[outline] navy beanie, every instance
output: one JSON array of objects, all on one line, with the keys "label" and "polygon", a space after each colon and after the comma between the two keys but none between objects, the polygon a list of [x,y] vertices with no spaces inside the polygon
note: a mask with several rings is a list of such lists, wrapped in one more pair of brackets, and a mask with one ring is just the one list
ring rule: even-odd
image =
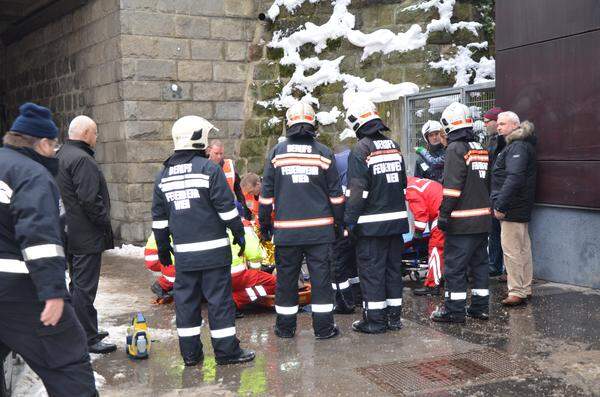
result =
[{"label": "navy beanie", "polygon": [[44,107],[29,102],[19,106],[20,114],[16,119],[12,125],[10,131],[14,132],[39,138],[44,138],[55,139],[58,135],[58,129],[52,119],[52,116],[50,110]]}]

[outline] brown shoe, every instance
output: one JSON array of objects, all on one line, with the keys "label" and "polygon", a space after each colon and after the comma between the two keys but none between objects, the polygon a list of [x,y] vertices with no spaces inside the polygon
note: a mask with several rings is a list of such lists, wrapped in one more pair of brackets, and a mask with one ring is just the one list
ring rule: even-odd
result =
[{"label": "brown shoe", "polygon": [[507,275],[505,274],[503,274],[499,276],[498,279],[501,282],[507,282]]},{"label": "brown shoe", "polygon": [[513,295],[509,295],[508,297],[501,301],[504,306],[518,306],[526,303],[526,299]]}]

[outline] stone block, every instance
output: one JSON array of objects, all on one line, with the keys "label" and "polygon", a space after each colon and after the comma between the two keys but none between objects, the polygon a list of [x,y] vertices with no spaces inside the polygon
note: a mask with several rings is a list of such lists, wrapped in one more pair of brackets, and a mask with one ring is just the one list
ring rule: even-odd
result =
[{"label": "stone block", "polygon": [[162,169],[162,162],[157,163],[146,163],[142,168],[138,165],[132,163],[128,164],[124,167],[126,171],[128,178],[128,182],[133,183],[153,183],[156,175],[158,171]]},{"label": "stone block", "polygon": [[162,100],[172,101],[191,100],[192,98],[192,83],[164,83],[162,87]]},{"label": "stone block", "polygon": [[117,121],[115,122],[98,124],[98,142],[108,142],[121,141],[125,139],[125,135],[123,130],[121,127],[121,121]]},{"label": "stone block", "polygon": [[224,57],[223,49],[224,45],[223,41],[209,40],[191,40],[191,55],[192,59],[199,60],[222,60]]},{"label": "stone block", "polygon": [[205,82],[201,82],[197,83],[193,83],[193,99],[197,101],[217,101],[226,98],[226,94],[227,84],[223,83]]},{"label": "stone block", "polygon": [[131,141],[127,141],[127,150],[129,154],[129,161],[132,162],[143,163],[164,161],[171,153],[173,149],[173,145],[171,141],[152,141],[144,140],[143,142]]},{"label": "stone block", "polygon": [[124,110],[125,120],[174,120],[177,116],[177,104],[175,103],[152,101],[124,101]]},{"label": "stone block", "polygon": [[183,37],[195,39],[206,38],[210,36],[210,31],[209,18],[204,17],[192,16],[175,16],[175,37]]},{"label": "stone block", "polygon": [[178,66],[178,79],[182,81],[209,81],[213,76],[213,66],[211,62],[203,61],[179,61]]},{"label": "stone block", "polygon": [[121,11],[121,34],[130,34],[156,36],[173,37],[177,35],[177,29],[172,28],[176,26],[175,15],[152,12],[134,11]]},{"label": "stone block", "polygon": [[154,190],[154,184],[152,183],[142,183],[144,184],[139,184],[135,186],[141,186],[142,190],[142,196],[145,198],[152,198]]},{"label": "stone block", "polygon": [[225,18],[210,18],[210,37],[214,39],[239,40],[244,40],[246,36],[245,35],[246,24],[245,20],[241,19]]},{"label": "stone block", "polygon": [[151,59],[141,59],[136,61],[136,69],[135,76],[137,80],[172,80],[177,78],[177,69],[175,61]]},{"label": "stone block", "polygon": [[207,119],[212,119],[214,113],[213,106],[213,102],[180,102],[178,108],[178,117],[181,117],[189,115],[194,115],[206,118]]},{"label": "stone block", "polygon": [[129,140],[147,140],[168,139],[170,136],[170,131],[164,124],[164,122],[158,121],[127,121],[122,123],[125,131],[125,137]]},{"label": "stone block", "polygon": [[121,142],[108,142],[102,144],[103,148],[103,157],[100,162],[107,163],[124,163],[128,162],[128,154],[126,146]]},{"label": "stone block", "polygon": [[132,202],[136,202],[143,201],[144,198],[143,185],[139,184],[119,184],[119,186],[123,186],[126,188],[127,194],[127,201]]},{"label": "stone block", "polygon": [[121,81],[121,98],[124,100],[161,100],[161,82],[145,81]]},{"label": "stone block", "polygon": [[111,164],[105,163],[101,165],[101,169],[104,175],[107,182],[119,183],[123,183],[128,182],[128,169],[126,164],[121,163]]},{"label": "stone block", "polygon": [[126,218],[126,209],[127,203],[124,201],[118,201],[113,199],[112,201],[111,199],[111,217],[112,219],[125,220]]},{"label": "stone block", "polygon": [[146,239],[146,232],[143,222],[125,222],[121,224],[120,231],[120,236],[123,242],[134,243],[143,243]]},{"label": "stone block", "polygon": [[158,0],[157,9],[161,12],[175,14],[190,14],[191,3],[194,1],[186,0]]},{"label": "stone block", "polygon": [[240,139],[243,135],[245,126],[245,122],[243,121],[227,121],[225,130],[227,133],[229,138],[232,139],[236,139],[234,140]]},{"label": "stone block", "polygon": [[244,112],[244,102],[217,102],[215,105],[215,119],[220,120],[243,120]]},{"label": "stone block", "polygon": [[221,3],[223,4],[225,15],[232,16],[237,16],[248,17],[250,18],[255,17],[256,11],[255,5],[255,1],[251,0],[222,0]]},{"label": "stone block", "polygon": [[224,7],[223,0],[195,0],[191,2],[190,13],[192,15],[207,15],[212,16],[219,15],[217,16],[223,15],[224,11]]},{"label": "stone block", "polygon": [[246,89],[246,84],[244,83],[230,83],[226,85],[226,94],[225,99],[228,100],[243,100],[245,95]]},{"label": "stone block", "polygon": [[[122,10],[129,10],[150,11],[155,11],[158,7],[159,0],[120,0],[120,5]],[[163,1],[169,1],[167,0],[160,0]]]},{"label": "stone block", "polygon": [[230,82],[245,82],[247,77],[248,69],[248,65],[244,63],[222,62],[215,62],[213,65],[213,78],[215,81]]},{"label": "stone block", "polygon": [[[108,123],[123,120],[123,108],[120,102],[114,102],[112,103],[97,105],[92,108],[91,117],[99,124]],[[52,99],[51,102],[51,109],[52,107]]]},{"label": "stone block", "polygon": [[225,56],[226,60],[235,61],[243,61],[247,60],[248,56],[248,51],[249,43],[245,42],[240,42],[232,41],[226,43],[225,48]]},{"label": "stone block", "polygon": [[[90,105],[104,104],[113,102],[117,101],[121,98],[119,90],[119,83],[114,83],[97,87],[89,91],[88,92],[90,97],[88,101]],[[77,102],[76,100],[74,106],[77,106]]]}]

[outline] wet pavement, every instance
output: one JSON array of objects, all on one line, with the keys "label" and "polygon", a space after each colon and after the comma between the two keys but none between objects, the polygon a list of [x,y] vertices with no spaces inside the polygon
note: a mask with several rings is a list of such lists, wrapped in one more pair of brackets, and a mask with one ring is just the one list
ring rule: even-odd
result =
[{"label": "wet pavement", "polygon": [[[401,331],[378,335],[363,335],[352,332],[349,325],[361,315],[335,315],[343,335],[333,340],[316,341],[312,333],[310,315],[305,313],[299,316],[298,332],[294,339],[279,339],[273,333],[274,313],[261,309],[248,310],[245,317],[236,321],[237,332],[243,346],[257,351],[255,362],[236,366],[215,366],[207,327],[203,327],[202,334],[206,357],[202,366],[184,368],[179,352],[172,305],[154,305],[149,287],[154,277],[144,267],[142,259],[107,255],[104,262],[97,304],[101,326],[111,333],[109,340],[118,344],[118,351],[105,356],[93,355],[93,365],[101,380],[101,396],[259,395],[280,396],[413,395],[456,396],[531,396],[600,395],[600,291],[544,282],[535,283],[533,299],[524,307],[506,309],[499,304],[506,285],[492,280],[491,321],[468,320],[465,326],[432,324],[427,318],[440,299],[431,297],[413,297],[410,291],[417,283],[406,281],[403,327]],[[147,317],[153,342],[149,359],[137,361],[127,358],[124,347],[126,329],[132,314],[139,309]]]}]

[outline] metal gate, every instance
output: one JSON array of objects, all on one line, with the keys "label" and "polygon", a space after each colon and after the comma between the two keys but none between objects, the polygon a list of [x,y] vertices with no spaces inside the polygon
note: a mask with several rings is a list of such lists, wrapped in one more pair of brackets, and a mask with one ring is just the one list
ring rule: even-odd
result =
[{"label": "metal gate", "polygon": [[475,123],[475,132],[484,135],[484,129],[482,121],[484,113],[495,105],[495,82],[486,83],[455,88],[448,88],[429,91],[416,94],[405,97],[405,122],[404,135],[402,141],[409,174],[413,174],[416,157],[414,148],[418,146],[424,146],[425,142],[421,134],[421,127],[429,120],[440,120],[442,111],[451,103],[457,101],[465,104],[470,107]]}]

